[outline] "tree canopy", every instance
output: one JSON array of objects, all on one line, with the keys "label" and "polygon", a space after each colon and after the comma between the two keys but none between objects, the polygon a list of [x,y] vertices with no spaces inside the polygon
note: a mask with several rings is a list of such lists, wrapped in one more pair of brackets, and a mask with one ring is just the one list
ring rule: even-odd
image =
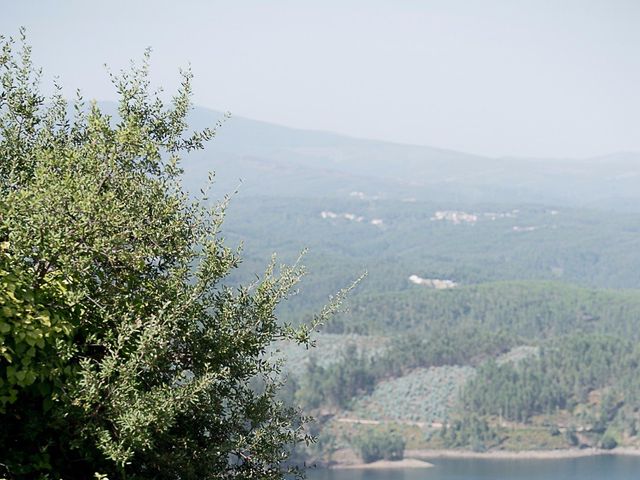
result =
[{"label": "tree canopy", "polygon": [[[0,37],[0,425],[0,478],[87,478],[106,475],[110,478],[281,478],[287,467],[288,446],[308,439],[301,414],[278,401],[275,394],[280,386],[279,365],[266,351],[276,338],[309,343],[310,326],[294,327],[277,322],[274,311],[303,273],[301,266],[267,266],[264,276],[249,285],[232,286],[224,278],[240,263],[240,251],[226,246],[220,232],[227,202],[209,203],[206,186],[197,200],[181,189],[181,155],[204,147],[217,128],[191,132],[186,122],[191,105],[191,72],[182,72],[182,85],[168,105],[150,88],[148,51],[141,66],[110,75],[119,97],[117,115],[109,116],[95,103],[86,104],[80,95],[69,105],[59,86],[49,99],[40,93],[41,74],[31,62],[31,51],[22,34],[20,41]],[[333,304],[316,315],[316,324],[332,312]]]}]

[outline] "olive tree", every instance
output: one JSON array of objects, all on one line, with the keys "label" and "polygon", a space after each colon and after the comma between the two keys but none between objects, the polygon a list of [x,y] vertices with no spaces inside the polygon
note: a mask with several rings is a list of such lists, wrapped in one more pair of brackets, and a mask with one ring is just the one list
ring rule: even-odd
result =
[{"label": "olive tree", "polygon": [[278,323],[274,311],[302,275],[302,267],[268,265],[263,276],[249,285],[231,286],[224,278],[240,263],[239,251],[226,246],[220,234],[226,201],[210,204],[204,195],[196,200],[181,189],[181,157],[215,137],[217,127],[191,132],[186,121],[191,105],[191,73],[182,71],[182,84],[170,103],[149,88],[148,52],[141,66],[110,75],[119,96],[117,116],[109,117],[94,103],[86,105],[80,95],[69,105],[59,89],[47,99],[40,92],[41,74],[32,64],[30,48],[21,33],[21,40],[0,38],[0,477],[86,478],[107,476],[111,478],[280,478],[287,470],[288,445],[309,441],[300,412],[284,406],[275,395],[280,385],[279,363],[268,356],[268,346],[280,338],[308,344],[310,331],[334,311],[337,301],[320,311],[311,325],[296,328]]}]

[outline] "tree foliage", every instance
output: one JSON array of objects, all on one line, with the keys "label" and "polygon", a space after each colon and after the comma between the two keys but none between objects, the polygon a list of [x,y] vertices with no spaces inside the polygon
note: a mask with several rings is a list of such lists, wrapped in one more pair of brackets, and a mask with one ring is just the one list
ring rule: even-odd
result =
[{"label": "tree foliage", "polygon": [[[307,439],[300,414],[276,400],[279,366],[266,355],[266,347],[276,338],[308,343],[310,327],[294,328],[277,322],[274,310],[301,276],[303,268],[269,265],[263,277],[246,286],[231,286],[223,280],[240,262],[239,252],[226,246],[220,234],[226,201],[208,207],[205,190],[200,201],[188,197],[181,189],[181,155],[202,148],[216,133],[215,128],[190,133],[186,119],[191,106],[191,74],[183,71],[181,86],[168,106],[150,89],[147,53],[141,66],[110,76],[119,96],[117,116],[109,117],[94,103],[87,106],[80,96],[69,106],[59,90],[49,99],[39,92],[40,74],[32,65],[30,47],[22,40],[1,39],[0,50],[0,420],[0,461],[7,477],[90,478],[95,472],[114,478],[279,478],[286,469],[287,445]],[[333,311],[330,305],[314,319],[319,322]]]},{"label": "tree foliage", "polygon": [[379,460],[400,460],[404,458],[405,441],[401,433],[397,431],[392,427],[386,427],[384,428],[367,428],[357,434],[352,441],[353,445],[360,455],[365,463],[370,463]]},{"label": "tree foliage", "polygon": [[440,435],[443,440],[444,444],[447,448],[469,448],[474,451],[479,452],[485,451],[492,447],[496,446],[500,441],[500,432],[494,427],[490,426],[488,422],[484,419],[472,414],[464,418],[456,420],[449,425],[440,430]]},{"label": "tree foliage", "polygon": [[[466,411],[484,415],[501,416],[509,420],[525,422],[536,414],[550,414],[560,409],[572,408],[578,404],[587,402],[589,393],[612,385],[626,393],[627,403],[636,404],[633,385],[638,383],[628,379],[629,372],[635,372],[638,356],[634,343],[622,338],[610,336],[577,334],[569,337],[560,337],[544,345],[537,356],[523,360],[517,364],[507,363],[500,364],[490,359],[478,369],[477,376],[466,385],[462,397]],[[609,397],[605,397],[601,405],[602,411],[594,422],[605,424],[611,421],[620,406]]]},{"label": "tree foliage", "polygon": [[313,356],[307,365],[301,387],[297,392],[296,396],[301,405],[308,409],[318,408],[322,405],[343,408],[348,407],[349,403],[356,395],[369,392],[374,386],[376,378],[371,359],[356,350],[355,346],[349,344],[341,354],[338,361],[325,368],[317,364]]}]

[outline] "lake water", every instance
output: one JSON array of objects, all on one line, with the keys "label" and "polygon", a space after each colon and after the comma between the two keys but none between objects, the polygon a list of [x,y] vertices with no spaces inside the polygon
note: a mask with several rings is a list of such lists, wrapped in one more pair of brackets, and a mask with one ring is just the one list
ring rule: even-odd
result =
[{"label": "lake water", "polygon": [[473,459],[435,459],[430,461],[436,466],[426,469],[382,470],[309,470],[308,475],[309,480],[640,480],[640,457],[622,456],[598,456],[572,459],[534,460],[495,460]]}]

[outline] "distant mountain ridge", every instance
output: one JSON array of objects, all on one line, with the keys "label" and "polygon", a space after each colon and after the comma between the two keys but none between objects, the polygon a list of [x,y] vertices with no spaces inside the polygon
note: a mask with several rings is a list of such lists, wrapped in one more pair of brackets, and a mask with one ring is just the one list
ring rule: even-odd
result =
[{"label": "distant mountain ridge", "polygon": [[[570,159],[543,159],[491,158],[432,147],[408,145],[352,138],[331,133],[299,130],[258,121],[232,117],[227,121],[210,147],[207,155],[233,156],[235,165],[231,168],[238,177],[246,179],[243,188],[252,194],[320,196],[340,196],[355,190],[383,198],[414,198],[424,200],[444,200],[456,202],[512,202],[541,203],[607,209],[636,210],[640,196],[640,153],[626,152],[580,160]],[[211,123],[222,114],[199,108],[194,111],[193,124],[198,127]],[[217,170],[229,178],[233,173],[223,171],[231,166],[227,164]],[[255,166],[260,166],[260,175],[253,174]],[[215,168],[217,162],[213,159],[208,165]],[[199,162],[193,173],[204,166]]]},{"label": "distant mountain ridge", "polygon": [[[343,197],[353,192],[361,192],[366,196],[384,199],[442,201],[456,204],[483,203],[526,203],[632,211],[640,211],[640,152],[623,152],[583,159],[541,159],[506,157],[494,158],[431,147],[355,138],[328,132],[297,129],[245,118],[232,116],[224,122],[216,137],[204,151],[196,152],[184,164],[186,189],[197,191],[209,170],[216,173],[216,192],[220,195],[234,191],[242,180],[240,194],[293,197]],[[223,113],[197,106],[189,115],[190,128],[197,129],[214,125],[225,117]],[[100,104],[107,113],[115,114],[115,104],[107,102]]]}]

